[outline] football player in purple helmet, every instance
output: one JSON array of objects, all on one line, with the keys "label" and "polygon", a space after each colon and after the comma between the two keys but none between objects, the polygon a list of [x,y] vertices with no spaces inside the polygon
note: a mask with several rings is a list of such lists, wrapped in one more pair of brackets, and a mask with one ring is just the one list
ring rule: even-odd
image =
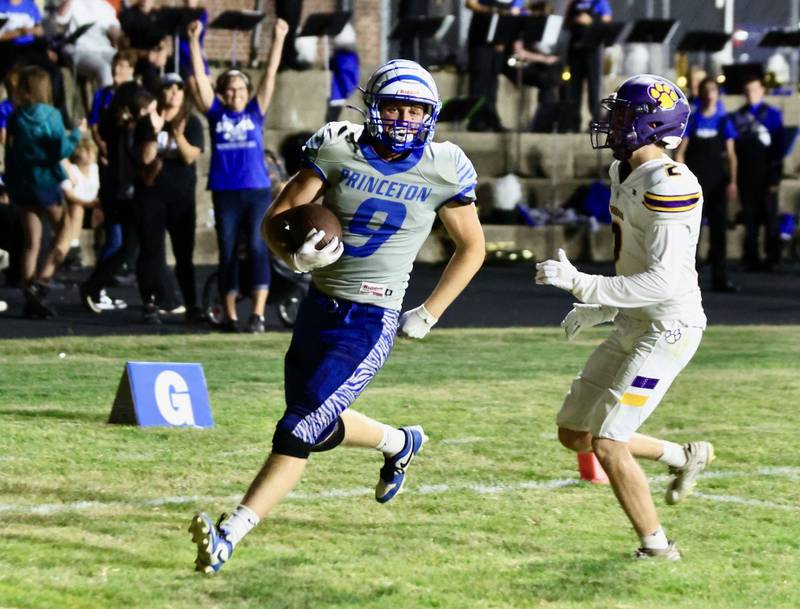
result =
[{"label": "football player in purple helmet", "polygon": [[[592,146],[596,149],[610,148],[615,158],[622,161],[628,160],[634,151],[644,146],[661,142],[666,149],[675,149],[680,142],[687,125],[690,109],[689,103],[684,94],[678,87],[665,79],[655,76],[645,74],[633,77],[622,83],[615,93],[601,101],[602,105],[609,113],[609,120],[593,122],[590,128]],[[602,135],[606,136],[602,144],[600,140]]]},{"label": "football player in purple helmet", "polygon": [[610,148],[617,160],[611,164],[611,211],[616,275],[610,277],[579,272],[560,249],[558,259],[537,263],[536,283],[568,290],[578,301],[562,323],[568,338],[573,338],[581,329],[612,321],[615,329],[595,350],[570,388],[557,417],[559,442],[575,452],[593,452],[605,470],[617,498],[641,541],[634,558],[676,560],[682,556],[673,541],[668,540],[659,521],[647,479],[635,459],[658,461],[668,466],[672,478],[667,487],[666,502],[674,505],[690,494],[698,477],[715,456],[710,442],[696,441],[680,444],[648,436],[638,432],[699,346],[706,323],[695,267],[703,200],[698,180],[685,165],[674,161],[663,152],[679,146],[690,111],[684,94],[672,82],[654,75],[638,75],[626,81],[603,103],[610,112],[609,121],[592,124],[591,135],[593,148]]}]

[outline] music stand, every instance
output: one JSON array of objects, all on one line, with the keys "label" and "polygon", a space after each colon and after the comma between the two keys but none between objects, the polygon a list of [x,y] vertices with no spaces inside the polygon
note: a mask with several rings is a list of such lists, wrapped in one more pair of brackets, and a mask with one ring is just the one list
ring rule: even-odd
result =
[{"label": "music stand", "polygon": [[693,30],[685,33],[677,47],[677,52],[686,54],[691,53],[701,53],[701,65],[705,70],[708,55],[721,51],[731,39],[731,34],[726,32],[698,30]]},{"label": "music stand", "polygon": [[771,30],[766,32],[757,45],[763,48],[779,48],[783,47],[790,48],[795,48],[800,47],[800,30]]},{"label": "music stand", "polygon": [[443,17],[427,17],[417,16],[401,18],[392,29],[388,37],[391,40],[397,40],[400,42],[406,42],[411,41],[413,46],[413,60],[420,63],[420,39],[433,38],[440,39],[446,34],[454,20],[453,15],[448,15]]},{"label": "music stand", "polygon": [[745,63],[743,64],[730,64],[722,66],[723,74],[725,78],[725,90],[726,94],[742,94],[745,82],[754,78],[763,79],[764,72],[763,67],[760,63]]},{"label": "music stand", "polygon": [[635,21],[632,25],[630,29],[626,34],[625,39],[625,43],[666,44],[673,34],[678,24],[678,20],[666,19],[647,19]]},{"label": "music stand", "polygon": [[250,31],[264,19],[265,13],[257,11],[247,10],[227,10],[216,17],[209,25],[209,29],[224,29],[233,31],[231,48],[232,66],[236,66],[236,50],[238,33]]},{"label": "music stand", "polygon": [[654,66],[653,58],[653,54],[650,54],[650,64],[648,68],[651,73],[660,73],[663,71],[664,55],[664,47],[669,43],[677,28],[679,23],[677,20],[667,19],[647,19],[635,21],[625,35],[624,40],[627,43],[634,43],[659,45],[661,52],[658,64]]},{"label": "music stand", "polygon": [[174,72],[179,74],[179,40],[180,34],[192,21],[201,19],[204,9],[200,8],[168,7],[159,8],[157,20],[158,28],[169,34],[173,37],[173,46]]},{"label": "music stand", "polygon": [[309,15],[304,24],[300,32],[296,37],[304,37],[313,36],[321,38],[323,43],[323,55],[324,69],[327,75],[330,69],[329,65],[330,57],[330,38],[334,37],[340,33],[344,27],[350,20],[352,13],[349,11],[338,11],[340,12],[321,13],[317,13]]},{"label": "music stand", "polygon": [[600,46],[604,47],[616,45],[619,41],[623,32],[629,24],[622,22],[607,22],[597,21],[586,27],[581,40],[582,45],[591,47]]}]

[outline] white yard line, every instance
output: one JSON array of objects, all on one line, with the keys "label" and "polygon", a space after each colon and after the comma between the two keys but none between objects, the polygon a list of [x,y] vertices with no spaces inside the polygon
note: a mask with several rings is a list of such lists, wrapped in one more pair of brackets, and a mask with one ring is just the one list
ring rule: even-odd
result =
[{"label": "white yard line", "polygon": [[[230,503],[240,500],[240,495],[224,496],[178,496],[126,501],[84,501],[33,505],[15,504],[0,504],[0,514],[49,515],[75,511],[142,508],[181,504],[209,504]],[[499,483],[455,483],[407,487],[404,492],[411,495],[436,495],[457,492],[468,492],[487,495],[521,491],[551,491],[581,484],[576,475],[576,478],[518,482],[505,484]],[[728,470],[707,472],[703,477],[709,479],[773,477],[796,478],[800,475],[800,468],[784,467],[764,467],[749,472]],[[335,489],[313,493],[294,492],[287,499],[291,501],[311,502],[323,500],[370,496],[375,492],[372,488]],[[781,510],[800,511],[800,505],[785,504],[742,497],[695,492],[695,496],[705,500]],[[668,480],[669,476],[656,476],[650,478],[651,483],[660,484]]]}]

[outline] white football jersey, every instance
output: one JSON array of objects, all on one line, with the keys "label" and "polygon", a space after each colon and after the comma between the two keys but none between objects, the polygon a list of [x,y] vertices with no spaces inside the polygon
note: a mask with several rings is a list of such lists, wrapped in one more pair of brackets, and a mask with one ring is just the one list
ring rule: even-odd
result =
[{"label": "white football jersey", "polygon": [[703,195],[697,179],[686,166],[664,156],[636,167],[621,183],[619,177],[620,161],[614,162],[610,168],[612,229],[614,238],[615,277],[579,274],[573,294],[585,302],[616,306],[622,313],[637,319],[681,323],[688,326],[705,327],[706,319],[703,309],[695,264],[702,217]]},{"label": "white football jersey", "polygon": [[344,252],[338,262],[312,272],[313,284],[326,294],[357,302],[373,304],[390,309],[400,309],[414,260],[430,231],[439,208],[448,203],[471,204],[475,201],[476,173],[470,161],[459,147],[449,142],[431,143],[394,162],[383,161],[362,136],[365,127],[347,122],[332,122],[320,129],[305,145],[305,162],[325,181],[326,187],[323,204],[334,212],[342,225]]}]

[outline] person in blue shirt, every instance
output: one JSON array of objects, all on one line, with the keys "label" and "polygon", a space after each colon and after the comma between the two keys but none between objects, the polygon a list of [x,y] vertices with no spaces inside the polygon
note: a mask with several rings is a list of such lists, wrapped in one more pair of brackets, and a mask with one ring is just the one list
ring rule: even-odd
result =
[{"label": "person in blue shirt", "polygon": [[66,107],[63,79],[56,54],[48,48],[44,36],[41,11],[34,0],[0,0],[0,16],[7,20],[0,28],[0,78],[4,78],[7,71],[16,65],[37,65],[48,72],[51,84],[53,105],[61,111],[63,123],[71,124]]},{"label": "person in blue shirt", "polygon": [[288,27],[286,21],[277,18],[274,28],[272,44],[260,83],[252,96],[248,76],[237,70],[229,70],[220,75],[214,88],[204,68],[200,39],[203,29],[201,21],[193,21],[188,28],[192,65],[197,85],[198,107],[206,115],[209,125],[211,148],[208,188],[212,193],[219,252],[220,291],[225,309],[224,329],[235,332],[239,330],[236,302],[238,293],[238,245],[240,232],[245,231],[249,254],[252,292],[252,309],[248,327],[251,332],[260,333],[265,330],[264,313],[271,276],[268,249],[260,235],[260,223],[271,201],[271,184],[264,160],[263,128],[265,117],[274,93],[276,76]]},{"label": "person in blue shirt", "polygon": [[[780,262],[781,241],[779,232],[777,195],[782,175],[782,162],[785,145],[785,138],[781,111],[764,103],[765,88],[759,76],[753,74],[744,84],[745,104],[730,116],[737,134],[735,149],[739,162],[738,187],[742,210],[742,220],[745,227],[742,261],[746,270],[770,270]],[[761,260],[758,248],[758,235],[762,223],[765,228],[765,261]]]},{"label": "person in blue shirt", "polygon": [[581,131],[581,112],[583,81],[587,82],[588,103],[592,121],[599,121],[600,109],[600,95],[602,87],[602,73],[603,47],[594,43],[587,39],[587,31],[592,24],[600,22],[610,22],[612,18],[612,11],[608,0],[572,0],[565,13],[565,26],[570,33],[570,37],[567,55],[567,62],[571,76],[569,82],[569,101],[571,113],[569,131]]},{"label": "person in blue shirt", "polygon": [[700,83],[697,106],[690,116],[683,139],[676,152],[676,160],[686,164],[697,177],[703,189],[704,200],[703,211],[708,221],[710,244],[707,258],[712,268],[712,290],[720,292],[735,292],[736,288],[727,278],[727,202],[736,199],[737,161],[735,147],[736,131],[721,103],[718,83],[709,76]]}]

